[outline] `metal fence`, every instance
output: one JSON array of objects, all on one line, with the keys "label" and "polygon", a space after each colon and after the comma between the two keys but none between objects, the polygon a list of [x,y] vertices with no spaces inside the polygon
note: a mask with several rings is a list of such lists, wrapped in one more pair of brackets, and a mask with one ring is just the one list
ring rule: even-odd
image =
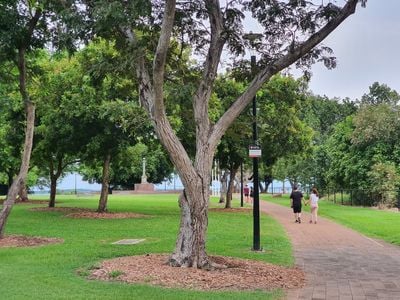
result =
[{"label": "metal fence", "polygon": [[364,189],[347,189],[329,188],[320,190],[320,196],[329,201],[343,205],[358,206],[381,206],[396,207],[400,209],[400,190],[388,190],[376,191]]}]

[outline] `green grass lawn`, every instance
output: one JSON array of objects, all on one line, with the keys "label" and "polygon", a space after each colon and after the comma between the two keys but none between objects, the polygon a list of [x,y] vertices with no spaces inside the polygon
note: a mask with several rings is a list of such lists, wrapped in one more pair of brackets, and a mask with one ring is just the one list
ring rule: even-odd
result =
[{"label": "green grass lawn", "polygon": [[[381,239],[393,244],[400,245],[400,213],[391,211],[381,211],[376,209],[350,206],[344,206],[328,201],[322,199],[319,203],[319,215],[325,217],[342,224],[370,237]],[[261,199],[290,207],[289,195],[285,195],[281,197],[274,198],[270,195],[261,195]],[[308,206],[305,210],[309,211]]]},{"label": "green grass lawn", "polygon": [[[133,212],[151,215],[147,218],[117,219],[75,219],[66,217],[60,212],[48,212],[30,211],[31,207],[47,205],[33,205],[21,204],[15,205],[6,228],[6,234],[16,234],[32,236],[55,237],[64,239],[64,243],[37,247],[15,248],[0,248],[0,299],[276,299],[283,295],[282,291],[267,293],[262,291],[246,292],[205,292],[158,288],[144,285],[133,285],[115,282],[107,282],[88,280],[83,276],[78,275],[77,270],[86,270],[105,259],[122,256],[139,255],[147,253],[171,253],[174,247],[179,221],[179,211],[176,195],[109,195],[109,210],[113,212]],[[207,252],[212,255],[221,255],[260,260],[288,266],[293,265],[292,248],[281,226],[264,214],[261,218],[261,244],[266,252],[256,253],[251,251],[252,241],[252,220],[251,209],[247,212],[229,213],[209,211],[209,228],[207,236]],[[98,196],[77,197],[68,195],[58,197],[56,207],[80,207],[97,209]],[[146,242],[136,245],[111,245],[112,242],[127,238],[145,238]],[[212,207],[218,207],[218,203],[212,203]],[[44,197],[36,196],[36,200]],[[237,207],[238,201],[233,201]]]}]

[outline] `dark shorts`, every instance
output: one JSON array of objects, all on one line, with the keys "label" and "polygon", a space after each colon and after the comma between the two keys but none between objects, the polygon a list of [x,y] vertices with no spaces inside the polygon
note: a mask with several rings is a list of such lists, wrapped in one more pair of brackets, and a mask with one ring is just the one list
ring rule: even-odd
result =
[{"label": "dark shorts", "polygon": [[302,206],[300,205],[293,205],[293,212],[296,213],[301,213],[301,210]]},{"label": "dark shorts", "polygon": [[244,194],[246,197],[250,195],[247,193]]}]

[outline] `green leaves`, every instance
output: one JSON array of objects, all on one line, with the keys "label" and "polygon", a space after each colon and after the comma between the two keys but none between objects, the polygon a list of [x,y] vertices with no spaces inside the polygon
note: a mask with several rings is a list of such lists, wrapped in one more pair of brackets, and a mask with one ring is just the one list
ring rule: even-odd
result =
[{"label": "green leaves", "polygon": [[386,104],[378,104],[380,105],[365,106],[361,108],[354,118],[355,129],[352,136],[352,143],[359,146],[369,146],[379,142],[385,143],[391,146],[399,140],[400,124],[400,113],[399,108]]}]

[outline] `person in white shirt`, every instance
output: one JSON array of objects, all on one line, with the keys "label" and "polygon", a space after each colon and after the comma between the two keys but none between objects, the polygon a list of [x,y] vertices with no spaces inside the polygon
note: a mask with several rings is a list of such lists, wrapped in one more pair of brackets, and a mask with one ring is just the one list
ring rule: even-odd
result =
[{"label": "person in white shirt", "polygon": [[314,186],[312,189],[308,203],[310,204],[311,212],[311,220],[308,222],[311,223],[317,224],[318,208],[319,194],[316,188]]}]

